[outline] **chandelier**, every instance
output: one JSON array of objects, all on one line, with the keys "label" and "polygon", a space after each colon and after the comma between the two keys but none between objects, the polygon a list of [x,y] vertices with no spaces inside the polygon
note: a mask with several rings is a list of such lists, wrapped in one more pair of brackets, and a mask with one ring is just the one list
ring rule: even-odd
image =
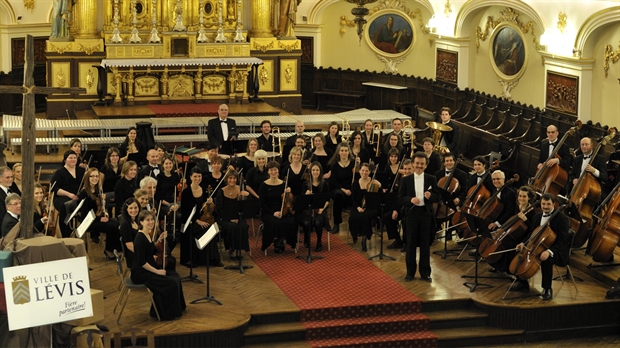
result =
[{"label": "chandelier", "polygon": [[369,10],[363,6],[367,4],[376,2],[378,0],[344,0],[347,2],[358,5],[352,9],[351,12],[355,17],[354,21],[357,26],[357,33],[361,43],[364,26],[367,22],[364,17],[369,14]]}]

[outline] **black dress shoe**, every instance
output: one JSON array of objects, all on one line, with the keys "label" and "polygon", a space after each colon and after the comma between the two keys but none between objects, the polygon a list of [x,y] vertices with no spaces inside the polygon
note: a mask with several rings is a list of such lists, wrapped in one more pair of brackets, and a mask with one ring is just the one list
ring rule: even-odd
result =
[{"label": "black dress shoe", "polygon": [[367,250],[367,246],[366,239],[363,239],[361,243],[362,247],[362,252],[366,252]]},{"label": "black dress shoe", "polygon": [[339,224],[334,224],[334,225],[331,230],[332,235],[333,234],[335,234],[339,233]]},{"label": "black dress shoe", "polygon": [[432,282],[432,278],[428,276],[424,277],[421,277],[421,280],[428,282]]},{"label": "black dress shoe", "polygon": [[553,293],[552,289],[543,289],[543,292],[541,296],[542,300],[547,301],[552,299],[553,297]]},{"label": "black dress shoe", "polygon": [[388,245],[387,248],[388,249],[399,249],[403,247],[403,245],[401,241],[394,241],[394,242]]},{"label": "black dress shoe", "polygon": [[353,236],[352,234],[353,244],[356,244],[358,240],[358,236],[354,234]]},{"label": "black dress shoe", "polygon": [[115,256],[111,256],[109,255],[107,250],[104,250],[104,254],[107,259],[110,260],[115,260]]},{"label": "black dress shoe", "polygon": [[500,271],[499,271],[495,268],[490,268],[489,267],[488,272],[493,273],[500,273]]},{"label": "black dress shoe", "polygon": [[92,236],[91,241],[97,244],[101,242],[100,241],[99,237],[93,237]]},{"label": "black dress shoe", "polygon": [[401,247],[400,252],[406,252],[406,246],[403,242],[402,249]]},{"label": "black dress shoe", "polygon": [[414,276],[408,275],[404,278],[405,282],[409,282],[413,280],[414,278]]},{"label": "black dress shoe", "polygon": [[321,252],[322,250],[322,244],[317,244],[314,250],[314,252]]},{"label": "black dress shoe", "polygon": [[509,291],[514,292],[528,292],[529,290],[529,284],[526,282],[522,282],[518,281],[510,287]]}]

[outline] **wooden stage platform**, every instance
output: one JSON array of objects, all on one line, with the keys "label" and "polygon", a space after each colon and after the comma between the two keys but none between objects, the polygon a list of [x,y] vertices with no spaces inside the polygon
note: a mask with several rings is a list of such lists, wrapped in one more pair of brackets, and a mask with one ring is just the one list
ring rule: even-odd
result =
[{"label": "wooden stage platform", "polygon": [[[491,284],[492,288],[479,288],[473,293],[462,283],[472,280],[461,278],[465,274],[473,275],[473,262],[458,262],[454,256],[431,255],[433,283],[419,281],[405,282],[405,254],[395,250],[384,250],[386,254],[395,257],[396,261],[380,260],[372,262],[392,278],[424,301],[423,312],[431,318],[430,328],[439,338],[439,346],[469,346],[511,344],[522,347],[525,342],[565,339],[574,342],[598,342],[610,341],[610,335],[617,333],[620,308],[620,300],[604,300],[605,292],[620,274],[620,268],[609,268],[604,271],[604,282],[593,278],[590,274],[601,270],[586,268],[591,260],[580,251],[573,251],[573,268],[575,276],[582,278],[585,282],[577,282],[577,292],[571,281],[553,281],[554,299],[545,303],[535,296],[540,289],[540,272],[532,279],[530,297],[510,300],[501,300],[511,281],[504,279],[479,279],[481,283]],[[94,245],[95,262],[91,262],[91,286],[105,291],[105,319],[99,323],[105,325],[113,332],[132,326],[155,330],[157,346],[237,346],[264,347],[307,347],[302,324],[288,318],[298,316],[299,310],[269,278],[246,256],[243,263],[255,266],[244,273],[220,268],[210,268],[210,293],[224,305],[208,302],[189,304],[193,300],[205,296],[206,285],[189,282],[183,283],[185,297],[188,307],[183,317],[175,321],[159,322],[148,316],[149,301],[145,292],[137,291],[132,293],[120,323],[116,323],[117,314],[112,312],[118,297],[119,278],[115,274],[115,263],[104,258],[101,247]],[[366,252],[362,253],[360,244],[349,246],[367,257],[379,252],[379,238],[373,237]],[[480,262],[480,276],[493,276],[485,262]],[[592,324],[587,328],[570,327],[574,321],[585,320]],[[547,327],[531,328],[536,322],[545,320],[554,322]],[[205,280],[206,268],[202,266],[194,270],[201,280]],[[325,258],[314,262],[330,263],[329,251],[325,248],[321,253]],[[235,264],[225,251],[221,251],[223,262],[227,265]],[[339,234],[331,237],[346,238],[347,224],[343,223]],[[189,274],[189,269],[179,265],[177,269],[183,278]],[[291,271],[303,273],[304,267],[313,267],[300,260],[298,269]],[[444,243],[436,243],[431,250],[441,252]],[[612,345],[620,343],[618,338],[611,335]],[[291,258],[295,257],[294,251],[286,249]],[[509,298],[523,294],[510,292]],[[461,259],[471,259],[465,252]],[[559,346],[550,341],[546,346]],[[173,252],[178,257],[178,246]],[[457,247],[450,241],[448,247]],[[620,256],[620,252],[616,251],[616,260]],[[376,296],[391,296],[380,293]],[[601,321],[610,325],[600,325]]]},{"label": "wooden stage platform", "polygon": [[[142,117],[147,118],[152,117],[156,117],[156,114],[150,109],[148,105],[136,105],[132,106],[123,106],[119,107],[111,106],[92,106],[92,109],[95,115],[100,118],[120,118],[127,117],[138,118]],[[227,104],[229,107],[229,117],[240,116],[268,116],[279,115],[281,114],[281,110],[272,106],[267,103],[262,103],[236,104]]]}]

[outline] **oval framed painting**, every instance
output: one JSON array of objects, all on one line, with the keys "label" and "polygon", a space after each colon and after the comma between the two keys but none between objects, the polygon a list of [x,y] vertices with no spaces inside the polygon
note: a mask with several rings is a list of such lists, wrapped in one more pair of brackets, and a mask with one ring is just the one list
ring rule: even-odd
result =
[{"label": "oval framed painting", "polygon": [[490,39],[491,45],[489,51],[489,55],[492,67],[497,75],[506,81],[510,81],[518,79],[523,75],[526,67],[527,50],[521,30],[515,25],[509,22],[498,24],[493,32]]},{"label": "oval framed painting", "polygon": [[414,25],[412,21],[404,12],[392,10],[384,10],[377,12],[368,18],[368,22],[365,28],[364,39],[370,48],[379,55],[391,58],[397,58],[408,54],[415,44]]}]

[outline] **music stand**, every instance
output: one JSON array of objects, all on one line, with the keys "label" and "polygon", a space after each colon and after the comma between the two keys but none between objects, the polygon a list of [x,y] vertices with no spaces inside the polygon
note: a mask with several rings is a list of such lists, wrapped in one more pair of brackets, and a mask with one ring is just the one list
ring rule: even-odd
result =
[{"label": "music stand", "polygon": [[[225,209],[227,210],[231,209],[237,211],[239,216],[238,223],[241,223],[247,212],[250,216],[251,212],[245,209],[246,205],[252,208],[252,213],[257,209],[252,206],[254,204],[246,204],[251,201],[247,199],[245,200],[230,200],[231,202],[227,203]],[[244,274],[244,270],[254,268],[250,265],[246,265],[242,264],[242,260],[243,256],[241,249],[241,233],[238,233],[238,249],[236,249],[236,255],[238,260],[238,264],[224,267],[224,269],[231,270],[239,270],[240,274]]]},{"label": "music stand", "polygon": [[[485,220],[469,214],[464,214],[467,221],[471,231],[486,238],[492,238],[491,234],[486,225]],[[469,288],[470,292],[474,292],[477,287],[494,287],[489,284],[478,283],[478,264],[480,259],[480,255],[477,248],[475,250],[475,273],[473,282],[465,282],[463,285]],[[464,276],[463,274],[462,278],[466,278],[471,276]]]},{"label": "music stand", "polygon": [[[195,206],[189,216],[186,223],[182,228],[181,233],[186,233],[187,228],[190,228],[190,245],[189,256],[190,260],[189,263],[190,273],[188,276],[181,278],[181,281],[185,281],[187,280],[202,284],[203,283],[198,277],[198,276],[193,274],[193,268],[194,264],[193,255],[193,246],[191,242],[194,238],[193,237],[193,229],[194,228],[188,227],[192,225],[192,219],[196,211],[197,207]],[[208,261],[208,256],[207,259]]]},{"label": "music stand", "polygon": [[237,140],[229,141],[232,152],[231,154],[234,154],[246,152],[248,143],[249,142],[246,138],[246,140]]},{"label": "music stand", "polygon": [[[197,247],[202,250],[207,247],[206,258],[209,261],[209,248],[207,246],[215,236],[219,234],[219,226],[215,222],[200,239],[195,239]],[[222,305],[222,303],[213,297],[210,293],[210,267],[211,266],[207,265],[206,270],[206,293],[205,297],[199,298],[194,300],[189,303],[194,304],[204,300],[205,301],[209,302],[209,301],[217,303],[218,305]]]},{"label": "music stand", "polygon": [[[453,229],[449,229],[444,232],[444,237],[436,237],[436,239],[444,238],[444,246],[443,250],[439,251],[435,251],[432,253],[437,255],[442,254],[441,259],[445,259],[448,254],[453,255],[458,255],[460,250],[456,249],[447,249],[448,233],[450,238],[452,237]],[[454,202],[451,193],[441,187],[437,187],[437,191],[441,197],[441,204],[443,204],[456,212],[457,208]],[[445,221],[440,221],[436,219],[438,224],[441,223],[442,225],[451,220],[447,216]],[[444,229],[450,227],[446,225]]]},{"label": "music stand", "polygon": [[[321,209],[316,207],[324,207],[326,202],[330,199],[329,193],[316,193],[318,194],[304,195],[298,195],[294,202],[294,211],[303,211],[307,209],[311,211],[310,231],[307,232],[311,234],[314,227],[315,215],[314,209]],[[311,243],[309,243],[307,249],[308,251],[307,256],[303,256],[299,255],[295,258],[301,259],[305,259],[309,265],[313,259],[323,259],[323,256],[316,255],[312,255],[311,250]],[[321,242],[317,235],[317,243]],[[309,240],[311,240],[309,235]]]},{"label": "music stand", "polygon": [[383,253],[383,215],[385,210],[386,202],[392,202],[396,200],[396,193],[383,193],[380,188],[379,192],[369,192],[365,194],[366,202],[366,209],[379,209],[380,213],[379,217],[379,226],[377,234],[379,235],[380,241],[380,252],[377,254],[368,258],[368,260],[372,260],[376,258],[380,260],[386,259],[391,260],[396,260],[392,257]]}]

